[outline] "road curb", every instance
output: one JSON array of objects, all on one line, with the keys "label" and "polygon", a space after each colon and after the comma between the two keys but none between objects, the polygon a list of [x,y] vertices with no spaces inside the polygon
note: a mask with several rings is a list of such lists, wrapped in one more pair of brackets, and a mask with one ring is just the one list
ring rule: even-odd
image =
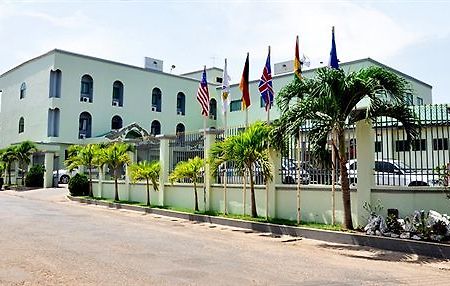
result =
[{"label": "road curb", "polygon": [[82,203],[104,206],[117,209],[123,209],[183,219],[191,221],[204,222],[241,228],[261,232],[268,232],[279,235],[288,235],[296,237],[301,237],[334,243],[361,246],[366,246],[386,250],[427,256],[442,259],[450,259],[450,245],[431,242],[417,241],[375,236],[369,236],[364,234],[354,233],[349,233],[308,228],[247,221],[235,219],[196,214],[185,213],[176,211],[138,206],[80,198],[67,195],[70,200]]}]

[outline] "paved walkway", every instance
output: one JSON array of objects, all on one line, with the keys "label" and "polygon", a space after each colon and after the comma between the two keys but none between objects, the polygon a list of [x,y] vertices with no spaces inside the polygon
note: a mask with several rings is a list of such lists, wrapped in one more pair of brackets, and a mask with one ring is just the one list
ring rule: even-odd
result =
[{"label": "paved walkway", "polygon": [[273,237],[268,234],[255,233],[240,229],[192,222],[121,210],[111,210],[103,207],[79,204],[65,199],[66,189],[50,189],[19,192],[9,191],[0,192],[0,285],[450,285],[450,262],[361,247],[330,244],[306,239],[300,240],[290,237]]}]

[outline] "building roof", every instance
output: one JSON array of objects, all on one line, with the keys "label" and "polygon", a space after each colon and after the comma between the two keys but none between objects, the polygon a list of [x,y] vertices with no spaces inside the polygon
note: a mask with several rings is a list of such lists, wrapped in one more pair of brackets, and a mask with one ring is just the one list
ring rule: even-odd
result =
[{"label": "building roof", "polygon": [[187,80],[192,81],[198,82],[199,81],[188,77],[167,73],[160,71],[145,69],[145,68],[127,64],[109,60],[91,56],[80,54],[59,49],[54,49],[50,51],[33,58],[22,63],[16,66],[0,75],[2,77],[7,74],[31,62],[36,61],[44,57],[58,53],[82,58],[101,62],[111,64],[141,71],[158,74],[162,74],[166,76],[169,76]]}]

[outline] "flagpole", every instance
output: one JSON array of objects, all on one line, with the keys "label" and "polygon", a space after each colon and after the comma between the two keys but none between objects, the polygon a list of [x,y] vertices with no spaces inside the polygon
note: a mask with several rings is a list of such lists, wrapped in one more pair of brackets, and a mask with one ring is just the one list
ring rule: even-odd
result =
[{"label": "flagpole", "polygon": [[[269,183],[267,179],[266,181],[266,220],[270,219],[269,218]],[[270,101],[270,96],[268,91],[267,96],[267,98],[265,98],[269,101],[268,105],[266,101],[267,120],[267,124],[270,124],[270,111],[271,105],[270,107],[271,102]],[[268,142],[267,147],[268,154],[270,157],[270,147]],[[268,46],[268,57],[270,57],[270,46]]]},{"label": "flagpole", "polygon": [[[204,154],[204,181],[203,186],[204,204],[204,209],[206,213],[206,179],[205,179],[208,174],[206,174],[206,167],[207,161],[205,151]],[[203,128],[204,144],[204,148],[206,145],[206,132],[207,120],[207,116],[203,116]]]},{"label": "flagpole", "polygon": [[[223,177],[224,187],[224,214],[227,214],[227,162],[224,162],[225,165]],[[227,113],[225,109],[224,116],[224,140],[226,139],[227,133]],[[225,60],[226,62],[226,59]]]},{"label": "flagpole", "polygon": [[335,225],[336,223],[336,217],[335,212],[336,208],[335,195],[336,175],[336,156],[334,144],[335,142],[334,134],[332,132],[332,199],[332,224]]},{"label": "flagpole", "polygon": [[301,200],[300,194],[301,174],[301,150],[300,152],[301,144],[301,135],[300,128],[298,133],[297,152],[298,163],[297,170],[297,223],[300,224],[301,220]]},{"label": "flagpole", "polygon": [[[225,58],[223,77],[222,92],[222,109],[224,116],[224,140],[226,139],[227,133],[227,113],[228,105],[227,105],[229,97],[229,78],[227,70],[227,58]],[[227,162],[224,162],[223,185],[224,183],[224,213],[226,216],[227,212]],[[224,98],[224,93],[226,96],[226,98]]]}]

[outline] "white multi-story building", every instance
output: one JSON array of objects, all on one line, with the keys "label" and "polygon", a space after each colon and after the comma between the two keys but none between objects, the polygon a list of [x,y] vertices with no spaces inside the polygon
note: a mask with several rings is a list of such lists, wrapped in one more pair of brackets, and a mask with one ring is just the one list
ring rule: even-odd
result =
[{"label": "white multi-story building", "polygon": [[[49,52],[25,62],[0,75],[0,149],[27,140],[35,141],[41,150],[51,154],[45,157],[46,165],[55,159],[55,168],[61,168],[69,145],[108,140],[116,130],[121,130],[120,135],[127,138],[144,137],[150,134],[173,134],[186,131],[196,131],[203,128],[203,119],[196,97],[201,71],[178,75],[162,72],[162,61],[156,59],[146,58],[144,68],[55,49]],[[386,66],[371,59],[364,59],[340,64],[345,71],[354,71],[372,64],[385,67],[404,77],[411,85],[415,93],[410,95],[412,104],[431,104],[431,86],[421,81]],[[217,105],[220,104],[220,84],[222,80],[222,70],[218,68],[209,68],[207,77],[211,82],[210,89],[212,114],[208,120],[208,127],[222,127],[223,117]],[[231,89],[231,102],[228,117],[228,126],[242,125],[245,119],[241,109],[241,94],[236,84]],[[250,81],[251,105],[249,109],[249,121],[264,120],[266,116],[257,87],[259,80]],[[273,83],[275,93],[292,80],[292,72],[281,65]],[[304,70],[304,77],[313,77],[316,69]],[[279,117],[279,112],[274,108],[271,115],[272,119]]]}]

